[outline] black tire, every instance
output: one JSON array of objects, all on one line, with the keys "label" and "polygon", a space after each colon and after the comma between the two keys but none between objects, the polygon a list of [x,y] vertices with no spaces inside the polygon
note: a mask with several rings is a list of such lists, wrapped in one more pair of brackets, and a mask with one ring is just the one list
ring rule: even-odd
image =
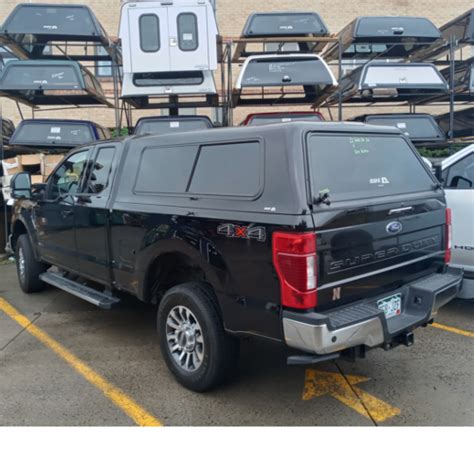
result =
[{"label": "black tire", "polygon": [[[159,305],[157,320],[157,325],[162,353],[168,367],[180,384],[193,391],[200,392],[210,390],[223,382],[227,377],[233,373],[238,361],[239,349],[239,341],[225,333],[217,300],[211,288],[207,284],[191,282],[177,285],[169,290],[164,296]],[[168,341],[169,331],[173,330],[167,325],[168,317],[174,309],[175,313],[177,307],[188,309],[200,327],[198,332],[203,340],[203,353],[201,359],[200,366],[191,371],[184,369],[175,358],[180,354],[173,355]]]},{"label": "black tire", "polygon": [[[19,284],[24,293],[29,293],[38,292],[45,288],[45,283],[39,279],[39,275],[47,270],[48,266],[40,262],[35,259],[30,239],[26,233],[19,236],[17,242],[15,251],[17,273]],[[21,264],[22,257],[24,262],[23,273],[21,270]]]}]

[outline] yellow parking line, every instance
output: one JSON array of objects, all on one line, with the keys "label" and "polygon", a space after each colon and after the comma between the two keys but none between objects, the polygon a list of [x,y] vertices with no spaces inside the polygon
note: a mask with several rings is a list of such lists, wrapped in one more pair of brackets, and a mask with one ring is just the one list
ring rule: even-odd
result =
[{"label": "yellow parking line", "polygon": [[437,323],[432,323],[432,327],[443,330],[451,332],[456,334],[461,335],[468,337],[474,337],[474,332],[472,332],[441,324]]},{"label": "yellow parking line", "polygon": [[45,332],[32,323],[31,320],[19,312],[3,298],[0,298],[0,310],[3,312],[51,350],[99,390],[139,426],[161,426],[162,423],[123,392],[105,379]]}]

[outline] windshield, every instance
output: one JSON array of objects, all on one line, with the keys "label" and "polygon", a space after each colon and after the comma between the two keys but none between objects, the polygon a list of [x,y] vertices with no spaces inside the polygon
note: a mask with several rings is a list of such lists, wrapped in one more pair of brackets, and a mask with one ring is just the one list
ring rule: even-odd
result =
[{"label": "windshield", "polygon": [[314,134],[309,137],[309,165],[314,199],[316,199],[327,192],[332,202],[410,193],[428,191],[434,182],[428,171],[423,166],[420,160],[404,139],[399,136],[351,134],[319,135]]}]

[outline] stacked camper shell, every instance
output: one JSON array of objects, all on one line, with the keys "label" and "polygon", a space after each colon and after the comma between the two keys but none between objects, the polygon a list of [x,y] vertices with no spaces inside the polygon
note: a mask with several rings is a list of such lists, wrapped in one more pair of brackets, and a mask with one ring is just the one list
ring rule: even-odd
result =
[{"label": "stacked camper shell", "polygon": [[447,138],[445,133],[438,125],[433,116],[427,114],[417,113],[415,114],[372,114],[355,117],[353,120],[363,122],[372,125],[391,126],[399,128],[415,145],[438,145],[445,142]]},{"label": "stacked camper shell", "polygon": [[250,14],[232,57],[233,63],[244,61],[232,92],[232,107],[245,106],[310,105],[317,108],[335,90],[337,83],[333,74],[325,62],[315,51],[321,50],[329,36],[329,31],[321,17],[316,12],[265,12]]},{"label": "stacked camper shell", "polygon": [[[63,58],[66,51],[67,58],[80,61],[89,60],[102,60],[108,56],[112,57],[116,54],[111,40],[104,29],[88,6],[82,5],[32,4],[18,4],[6,19],[0,31],[0,41],[9,46],[15,55],[22,59],[57,59],[59,54]],[[102,47],[107,54],[98,55],[96,50],[98,46]]]},{"label": "stacked camper shell", "polygon": [[75,120],[43,119],[29,119],[21,122],[13,134],[10,140],[10,144],[14,146],[19,146],[44,151],[67,151],[76,147],[99,140],[111,138],[109,130],[91,121]]},{"label": "stacked camper shell", "polygon": [[7,64],[0,78],[0,96],[4,96],[33,107],[39,106],[68,105],[78,106],[83,105],[111,105],[106,99],[99,81],[93,76],[91,72],[75,61],[53,60],[26,60],[22,61],[12,61]]},{"label": "stacked camper shell", "polygon": [[199,0],[177,0],[165,3],[152,1],[122,4],[119,35],[121,40],[123,53],[123,69],[122,98],[136,107],[143,108],[171,108],[219,105],[213,71],[217,69],[217,25],[213,8],[209,1]]},{"label": "stacked camper shell", "polygon": [[339,33],[340,44],[329,44],[323,52],[323,56],[327,61],[338,59],[340,46],[342,50],[342,59],[365,60],[376,58],[409,58],[421,49],[429,47],[435,42],[440,40],[441,34],[438,28],[427,18],[419,17],[387,16],[363,16],[355,19]]},{"label": "stacked camper shell", "polygon": [[332,95],[327,102],[331,104],[338,103],[340,93],[344,102],[359,102],[363,103],[384,102],[405,102],[411,99],[419,100],[419,97],[447,93],[448,85],[445,79],[434,65],[427,63],[391,63],[379,61],[371,61],[352,71],[340,80],[340,91]]}]

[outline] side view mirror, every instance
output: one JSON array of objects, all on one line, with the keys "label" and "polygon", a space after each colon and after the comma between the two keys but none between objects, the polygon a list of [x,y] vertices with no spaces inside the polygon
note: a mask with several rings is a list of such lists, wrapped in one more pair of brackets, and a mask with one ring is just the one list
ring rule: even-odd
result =
[{"label": "side view mirror", "polygon": [[31,179],[30,173],[26,172],[21,172],[14,175],[11,181],[11,194],[14,199],[31,199],[32,196]]}]

